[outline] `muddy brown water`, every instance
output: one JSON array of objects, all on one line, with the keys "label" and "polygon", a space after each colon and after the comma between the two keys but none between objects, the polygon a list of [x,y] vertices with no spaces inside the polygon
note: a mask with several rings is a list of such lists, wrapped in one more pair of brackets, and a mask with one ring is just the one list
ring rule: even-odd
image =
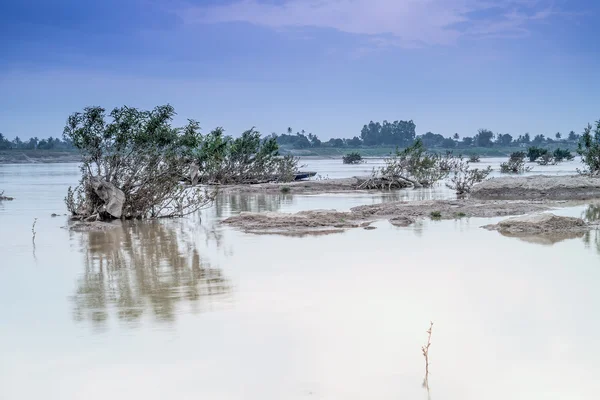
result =
[{"label": "muddy brown water", "polygon": [[[600,326],[594,317],[600,304],[600,236],[595,232],[567,237],[513,238],[478,228],[500,219],[465,219],[453,221],[423,221],[409,227],[394,227],[386,221],[377,222],[375,230],[356,229],[339,234],[301,238],[244,234],[217,222],[239,211],[295,211],[318,208],[345,210],[356,205],[401,199],[447,198],[452,194],[441,186],[428,191],[405,191],[392,194],[295,196],[235,195],[220,197],[214,207],[196,216],[180,220],[126,224],[111,232],[68,232],[66,216],[50,217],[65,212],[62,201],[67,187],[78,180],[76,164],[0,166],[0,187],[16,200],[0,204],[0,399],[8,399],[218,399],[427,399],[422,386],[424,363],[421,353],[430,319],[434,322],[429,383],[432,399],[590,399],[600,393],[598,358],[600,354]],[[329,176],[346,173],[328,160],[309,160]],[[554,211],[561,215],[597,216],[598,211],[584,206]],[[33,219],[37,217],[35,246],[31,231]]]}]

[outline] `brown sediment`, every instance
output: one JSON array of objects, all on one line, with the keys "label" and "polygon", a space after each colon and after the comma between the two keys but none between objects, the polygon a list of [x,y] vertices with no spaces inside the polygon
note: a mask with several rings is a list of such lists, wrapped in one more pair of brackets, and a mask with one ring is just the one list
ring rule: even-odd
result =
[{"label": "brown sediment", "polygon": [[595,224],[586,223],[583,219],[579,218],[560,216],[555,215],[551,213],[540,213],[531,215],[519,216],[507,219],[495,224],[483,226],[485,229],[494,230],[510,235],[542,234],[551,233],[579,233],[587,231],[596,226]]},{"label": "brown sediment", "polygon": [[340,230],[369,226],[372,222],[388,219],[390,223],[396,226],[408,226],[417,219],[428,218],[432,212],[440,213],[439,219],[454,219],[464,217],[492,217],[518,215],[544,211],[566,205],[566,202],[532,201],[488,201],[466,200],[447,200],[443,201],[427,201],[393,202],[355,207],[348,212],[341,212],[333,210],[324,210],[304,211],[292,214],[275,212],[257,213],[243,213],[226,219],[222,222],[247,232],[255,233],[294,234],[319,233],[333,229]]},{"label": "brown sediment", "polygon": [[600,177],[593,177],[582,175],[558,176],[536,175],[535,176],[503,177],[489,179],[479,184],[475,185],[471,192],[471,197],[481,199],[501,199],[505,200],[516,199],[538,199],[561,200],[578,200],[595,199],[600,198]]}]

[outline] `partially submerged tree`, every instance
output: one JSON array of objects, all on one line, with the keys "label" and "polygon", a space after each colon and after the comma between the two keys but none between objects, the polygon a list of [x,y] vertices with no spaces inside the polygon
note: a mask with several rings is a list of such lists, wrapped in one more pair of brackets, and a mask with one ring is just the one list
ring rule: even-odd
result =
[{"label": "partially submerged tree", "polygon": [[529,146],[527,153],[527,158],[528,156],[530,162],[534,162],[539,158],[543,156],[548,155],[548,150],[539,147],[534,146],[530,147]]},{"label": "partially submerged tree", "polygon": [[199,143],[193,158],[198,170],[197,177],[200,183],[215,184],[237,184],[258,183],[272,181],[286,182],[294,179],[297,170],[298,160],[291,156],[280,156],[276,138],[272,137],[261,139],[260,133],[253,128],[244,132],[241,137],[235,139],[225,136],[222,128],[217,128],[205,136],[200,136]]},{"label": "partially submerged tree", "polygon": [[490,166],[484,169],[477,169],[479,168],[470,169],[470,161],[464,161],[463,157],[459,155],[449,181],[445,184],[450,189],[455,190],[457,195],[464,195],[470,193],[474,185],[481,182],[487,178],[492,171]]},{"label": "partially submerged tree", "polygon": [[480,162],[480,156],[477,154],[472,154],[471,156],[470,154],[469,161],[471,163],[475,163]]},{"label": "partially submerged tree", "polygon": [[190,174],[193,154],[201,139],[198,123],[192,120],[183,128],[172,127],[171,122],[176,112],[171,105],[164,105],[148,111],[127,107],[116,108],[110,112],[108,120],[104,109],[100,107],[89,107],[70,116],[64,131],[64,137],[72,141],[74,145],[82,153],[81,179],[78,187],[69,189],[66,199],[67,207],[74,217],[85,219],[136,218],[151,218],[183,216],[195,212],[212,201],[213,196],[203,188],[186,186],[181,183],[182,178]]},{"label": "partially submerged tree", "polygon": [[446,159],[444,163],[441,161],[452,156],[450,155],[442,156],[428,153],[419,137],[412,145],[401,151],[397,150],[393,156],[385,160],[385,166],[374,170],[371,178],[362,184],[360,188],[379,189],[385,189],[409,187],[430,187],[442,179],[448,176],[449,170],[444,167],[450,162]]},{"label": "partially submerged tree", "polygon": [[352,153],[345,154],[343,157],[343,164],[359,164],[363,162],[363,158],[359,152],[350,152]]},{"label": "partially submerged tree", "polygon": [[525,160],[526,154],[523,152],[513,152],[510,156],[508,161],[501,164],[500,167],[500,173],[511,173],[518,174],[532,170],[531,167],[525,167]]},{"label": "partially submerged tree", "polygon": [[555,165],[557,162],[552,154],[548,152],[546,152],[537,158],[536,162],[540,165],[544,166],[551,165]]},{"label": "partially submerged tree", "polygon": [[597,176],[600,175],[600,120],[595,122],[595,128],[590,124],[586,127],[580,139],[577,152],[582,158],[582,162],[585,166],[583,170],[578,170],[580,173],[593,176]]},{"label": "partially submerged tree", "polygon": [[553,152],[553,156],[556,162],[561,162],[565,160],[570,161],[574,159],[574,157],[568,149],[562,149],[558,148]]}]

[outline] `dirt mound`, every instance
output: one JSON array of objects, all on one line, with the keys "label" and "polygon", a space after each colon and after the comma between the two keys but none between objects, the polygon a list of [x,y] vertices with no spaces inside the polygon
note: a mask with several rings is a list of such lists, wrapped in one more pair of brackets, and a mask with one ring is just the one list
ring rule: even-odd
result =
[{"label": "dirt mound", "polygon": [[485,226],[486,229],[495,230],[505,233],[520,234],[518,233],[532,234],[553,232],[551,233],[581,232],[590,229],[590,226],[585,223],[585,221],[579,218],[558,216],[550,213],[537,214],[514,217],[500,222],[498,224]]},{"label": "dirt mound", "polygon": [[542,202],[492,201],[455,200],[457,201],[429,201],[395,202],[355,207],[349,212],[340,212],[333,210],[324,210],[304,211],[293,214],[275,212],[253,213],[242,213],[224,220],[223,223],[230,225],[247,232],[258,233],[291,234],[298,234],[334,232],[352,228],[365,227],[377,220],[388,219],[390,223],[396,226],[407,226],[420,218],[430,218],[432,212],[440,213],[440,217],[435,219],[452,219],[466,217],[487,217],[516,215],[547,210],[555,203]]},{"label": "dirt mound", "polygon": [[413,219],[430,217],[432,212],[440,213],[440,219],[453,219],[463,217],[489,217],[517,215],[540,211],[548,210],[552,205],[547,202],[515,201],[487,201],[465,200],[434,200],[430,201],[409,201],[391,202],[372,205],[359,206],[351,209],[352,213],[365,219],[399,218],[398,217]]},{"label": "dirt mound", "polygon": [[541,199],[564,200],[579,200],[600,198],[600,178],[590,177],[581,175],[563,176],[554,176],[534,175],[536,176],[518,177],[509,177],[493,178],[485,181],[475,186],[471,193],[471,198],[484,199]]},{"label": "dirt mound", "polygon": [[223,222],[242,229],[247,232],[260,233],[299,234],[310,232],[313,233],[321,233],[326,232],[331,233],[338,232],[344,229],[350,228],[365,227],[369,225],[369,221],[363,221],[357,216],[347,212],[340,212],[333,210],[313,210],[309,211],[302,211],[294,214],[274,212],[252,213],[242,213],[224,220]]}]

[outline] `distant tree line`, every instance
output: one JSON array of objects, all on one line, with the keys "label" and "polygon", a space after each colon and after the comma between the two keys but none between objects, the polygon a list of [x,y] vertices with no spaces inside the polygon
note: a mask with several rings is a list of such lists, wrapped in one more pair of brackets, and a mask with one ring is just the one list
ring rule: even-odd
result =
[{"label": "distant tree line", "polygon": [[12,141],[8,139],[0,132],[0,150],[9,150],[13,149],[20,150],[34,150],[38,149],[43,150],[74,150],[75,148],[70,140],[50,137],[46,139],[40,139],[36,137],[31,138],[26,141],[22,141],[18,136],[14,139]]},{"label": "distant tree line", "polygon": [[[515,137],[507,133],[496,133],[487,129],[481,129],[473,136],[461,136],[457,133],[449,137],[431,132],[420,135],[416,135],[416,124],[412,121],[399,121],[389,122],[385,120],[381,123],[372,121],[363,126],[359,136],[355,136],[351,138],[332,138],[327,141],[322,141],[314,133],[308,133],[304,130],[294,132],[292,128],[287,128],[286,133],[280,134],[274,133],[262,140],[274,139],[280,147],[291,149],[311,149],[324,147],[335,148],[356,148],[366,146],[382,146],[407,147],[413,144],[418,137],[426,148],[437,148],[446,149],[480,147],[486,148],[499,147],[518,147],[539,146],[555,143],[572,144],[576,145],[579,141],[581,136],[572,131],[565,135],[558,133],[547,136],[540,134],[533,136],[527,133]],[[27,150],[71,150],[76,149],[68,139],[52,138],[40,139],[36,137],[23,141],[18,137],[11,141],[0,133],[0,150],[16,149]]]},{"label": "distant tree line", "polygon": [[286,133],[279,135],[275,133],[271,135],[281,147],[295,149],[307,149],[324,147],[341,148],[347,147],[352,148],[367,146],[389,146],[406,147],[412,145],[419,137],[426,148],[441,148],[445,149],[479,147],[489,148],[494,147],[517,147],[540,146],[553,143],[568,143],[577,144],[581,136],[572,131],[565,135],[558,132],[556,134],[547,136],[539,134],[532,137],[528,132],[517,137],[507,133],[496,133],[487,129],[481,129],[473,136],[461,136],[457,133],[449,137],[429,132],[422,135],[416,135],[416,124],[411,120],[409,121],[395,121],[391,123],[387,121],[381,123],[372,121],[362,127],[360,137],[356,136],[350,139],[346,138],[332,138],[325,142],[320,140],[316,135],[302,131],[294,133],[292,128],[288,128]]}]

